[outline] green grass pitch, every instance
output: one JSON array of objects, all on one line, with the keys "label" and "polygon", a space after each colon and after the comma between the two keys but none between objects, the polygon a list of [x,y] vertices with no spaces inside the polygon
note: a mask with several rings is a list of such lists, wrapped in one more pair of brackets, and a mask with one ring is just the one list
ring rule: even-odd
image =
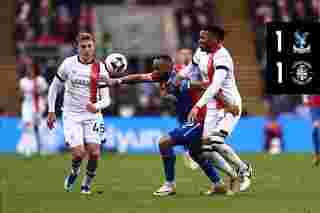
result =
[{"label": "green grass pitch", "polygon": [[242,193],[233,197],[217,196],[210,197],[200,196],[199,192],[209,186],[207,179],[197,170],[193,171],[185,167],[180,156],[177,160],[177,196],[158,198],[152,196],[152,192],[158,188],[163,181],[161,162],[158,155],[120,156],[107,154],[103,156],[93,188],[94,193],[88,196],[80,195],[79,190],[80,179],[78,179],[74,192],[69,193],[63,192],[63,180],[70,162],[70,157],[65,155],[42,157],[34,157],[30,159],[24,159],[20,157],[0,155],[0,213],[130,213],[162,213],[167,212],[180,213],[230,213],[234,212],[253,213],[315,213],[320,212],[320,189],[319,185],[320,179],[320,168],[312,168],[311,163],[311,154],[285,154],[277,156],[245,154],[241,157],[252,162],[256,169],[256,175],[250,192]]}]

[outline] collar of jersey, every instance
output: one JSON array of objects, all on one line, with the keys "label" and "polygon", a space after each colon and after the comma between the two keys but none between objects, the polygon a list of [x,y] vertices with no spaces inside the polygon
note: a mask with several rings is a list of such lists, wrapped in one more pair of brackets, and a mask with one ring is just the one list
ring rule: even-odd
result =
[{"label": "collar of jersey", "polygon": [[95,61],[95,60],[94,58],[91,62],[90,60],[90,63],[83,63],[80,59],[79,55],[78,54],[77,58],[79,62],[80,63],[85,65],[89,65],[94,63]]}]

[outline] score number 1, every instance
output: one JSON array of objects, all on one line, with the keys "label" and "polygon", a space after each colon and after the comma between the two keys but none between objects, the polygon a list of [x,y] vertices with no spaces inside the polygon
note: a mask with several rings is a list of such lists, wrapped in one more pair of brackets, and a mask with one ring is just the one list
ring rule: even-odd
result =
[{"label": "score number 1", "polygon": [[281,30],[277,30],[276,32],[277,40],[277,51],[280,52],[282,51],[282,31]]},{"label": "score number 1", "polygon": [[283,77],[282,79],[283,74],[282,76],[283,72],[283,66],[282,62],[278,62],[276,63],[277,67],[278,75],[277,77],[278,83],[279,84],[283,83]]},{"label": "score number 1", "polygon": [[[279,84],[283,83],[282,72],[283,74],[283,66],[282,62],[278,62],[276,63],[277,67],[278,75],[277,77],[278,83]],[[274,33],[276,33],[277,39],[277,51],[280,52],[282,51],[282,32],[281,30],[278,30]]]}]

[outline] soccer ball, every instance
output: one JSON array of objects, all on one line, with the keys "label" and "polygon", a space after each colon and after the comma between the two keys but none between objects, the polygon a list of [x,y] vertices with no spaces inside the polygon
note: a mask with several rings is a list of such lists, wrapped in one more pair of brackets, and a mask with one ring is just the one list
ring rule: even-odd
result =
[{"label": "soccer ball", "polygon": [[128,66],[127,60],[125,56],[119,53],[113,53],[109,55],[105,58],[105,64],[108,71],[114,73],[122,73],[126,71],[127,69],[127,64]]}]

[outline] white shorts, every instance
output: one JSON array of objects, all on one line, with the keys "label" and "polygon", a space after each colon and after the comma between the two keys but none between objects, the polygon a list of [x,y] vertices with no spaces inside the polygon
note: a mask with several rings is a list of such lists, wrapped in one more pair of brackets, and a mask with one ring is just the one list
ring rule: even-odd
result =
[{"label": "white shorts", "polygon": [[203,137],[207,137],[211,135],[215,132],[217,132],[221,130],[227,131],[229,136],[230,135],[238,122],[240,118],[240,115],[235,117],[230,113],[225,113],[223,109],[208,108],[206,114],[206,116],[204,124]]},{"label": "white shorts", "polygon": [[72,148],[80,145],[89,144],[101,144],[101,142],[99,134],[99,126],[101,126],[97,124],[97,119],[92,119],[84,120],[76,119],[71,116],[65,115],[64,113],[63,117],[64,133],[65,138],[65,142]]},{"label": "white shorts", "polygon": [[34,125],[38,125],[41,119],[41,112],[34,112],[33,107],[32,109],[32,104],[30,104],[27,102],[23,102],[22,107],[22,121],[25,123],[32,123]]}]

